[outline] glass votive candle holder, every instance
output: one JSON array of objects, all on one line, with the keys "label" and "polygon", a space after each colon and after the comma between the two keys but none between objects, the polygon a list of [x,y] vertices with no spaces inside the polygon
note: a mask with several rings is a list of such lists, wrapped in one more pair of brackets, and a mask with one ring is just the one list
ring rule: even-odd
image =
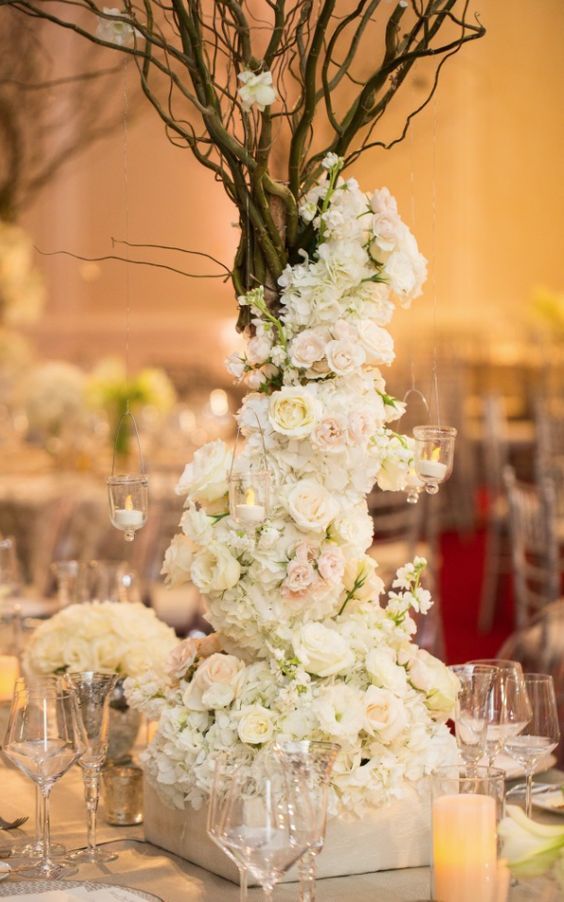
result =
[{"label": "glass votive candle holder", "polygon": [[424,485],[425,491],[430,494],[436,494],[439,489],[439,484],[445,482],[452,473],[454,457],[454,449],[457,430],[453,427],[443,427],[428,425],[414,427],[413,434],[415,442],[414,455],[414,471]]},{"label": "glass votive candle holder", "polygon": [[231,517],[244,529],[254,529],[259,526],[267,519],[269,508],[270,480],[270,472],[266,469],[255,469],[250,468],[237,470],[231,473],[229,480],[229,505]]},{"label": "glass votive candle holder", "polygon": [[106,821],[110,824],[120,826],[140,824],[143,820],[143,770],[136,765],[113,766],[104,770],[102,774],[102,795]]},{"label": "glass votive candle holder", "polygon": [[500,770],[483,767],[465,767],[456,765],[438,768],[432,778],[432,882],[431,899],[439,902],[497,902],[499,882],[497,825],[503,814],[505,773]]},{"label": "glass votive candle holder", "polygon": [[147,518],[148,510],[148,477],[142,473],[137,475],[118,475],[108,477],[107,481],[111,523],[117,528],[124,532],[125,541],[133,541],[136,531],[144,526]]}]

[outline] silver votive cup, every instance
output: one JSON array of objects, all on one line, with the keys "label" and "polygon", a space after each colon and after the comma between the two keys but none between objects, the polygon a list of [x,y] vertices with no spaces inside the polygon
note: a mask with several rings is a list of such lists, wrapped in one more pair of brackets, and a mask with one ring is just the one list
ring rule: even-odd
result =
[{"label": "silver votive cup", "polygon": [[132,825],[141,823],[143,819],[143,772],[141,768],[134,765],[113,766],[104,770],[102,779],[103,789],[103,803],[106,821],[113,825]]}]

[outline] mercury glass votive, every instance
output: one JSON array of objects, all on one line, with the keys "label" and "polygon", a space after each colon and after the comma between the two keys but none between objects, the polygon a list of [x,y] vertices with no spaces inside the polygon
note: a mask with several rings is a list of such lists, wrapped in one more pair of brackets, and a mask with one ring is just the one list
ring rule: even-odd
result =
[{"label": "mercury glass votive", "polygon": [[110,767],[103,771],[102,779],[103,789],[103,802],[106,822],[113,825],[131,825],[140,824],[143,820],[143,772],[140,767],[132,765]]},{"label": "mercury glass votive", "polygon": [[148,509],[148,477],[144,474],[131,475],[111,475],[107,480],[111,522],[118,529],[124,532],[125,541],[133,541],[136,531],[144,526],[147,519]]}]

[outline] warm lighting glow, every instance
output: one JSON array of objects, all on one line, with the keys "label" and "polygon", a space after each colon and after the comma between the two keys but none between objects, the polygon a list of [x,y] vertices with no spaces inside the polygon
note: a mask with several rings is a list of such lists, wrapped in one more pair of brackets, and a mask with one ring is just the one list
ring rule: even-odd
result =
[{"label": "warm lighting glow", "polygon": [[20,674],[19,662],[16,656],[1,655],[0,658],[0,701],[11,701],[13,694],[15,683]]},{"label": "warm lighting glow", "polygon": [[440,459],[440,448],[436,447],[432,452],[431,456],[431,460],[435,461],[439,461]]},{"label": "warm lighting glow", "polygon": [[210,407],[212,414],[219,417],[227,415],[229,411],[229,402],[227,394],[223,389],[215,389],[211,391],[209,399]]},{"label": "warm lighting glow", "polygon": [[496,802],[493,797],[479,794],[459,794],[440,797],[433,802],[433,872],[434,890],[433,897],[441,902],[496,902],[497,869]]},{"label": "warm lighting glow", "polygon": [[124,506],[125,510],[133,510],[134,508],[133,502],[131,494],[128,494],[125,500],[125,502]]},{"label": "warm lighting glow", "polygon": [[255,505],[255,490],[251,487],[246,491],[245,500],[245,504],[250,506]]}]

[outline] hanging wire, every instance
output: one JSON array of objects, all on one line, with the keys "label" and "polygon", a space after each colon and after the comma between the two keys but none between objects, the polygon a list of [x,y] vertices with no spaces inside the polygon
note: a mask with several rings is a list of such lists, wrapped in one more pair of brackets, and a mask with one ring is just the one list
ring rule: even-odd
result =
[{"label": "hanging wire", "polygon": [[124,421],[129,418],[133,426],[133,430],[137,441],[139,460],[139,471],[141,475],[145,475],[145,466],[139,431],[137,425],[134,415],[127,409],[119,419],[115,434],[112,461],[112,468],[111,475],[115,477],[115,464],[119,437]]},{"label": "hanging wire", "polygon": [[[126,259],[125,276],[126,311],[125,334],[125,359],[126,379],[129,383],[131,308],[129,250],[129,177],[128,154],[128,131],[129,103],[127,86],[126,67],[124,64],[122,79],[123,101],[123,158],[122,162],[123,174],[124,214],[125,238],[125,250],[124,254]],[[126,412],[129,412],[129,398],[126,400]]]},{"label": "hanging wire", "polygon": [[431,244],[433,264],[431,268],[431,283],[433,303],[432,332],[433,351],[432,356],[432,382],[436,413],[437,426],[441,426],[441,417],[438,378],[437,341],[438,330],[437,325],[437,293],[436,270],[437,248],[437,92],[435,92],[432,103],[432,175],[431,179],[432,189],[431,207],[432,211],[432,237]]}]

